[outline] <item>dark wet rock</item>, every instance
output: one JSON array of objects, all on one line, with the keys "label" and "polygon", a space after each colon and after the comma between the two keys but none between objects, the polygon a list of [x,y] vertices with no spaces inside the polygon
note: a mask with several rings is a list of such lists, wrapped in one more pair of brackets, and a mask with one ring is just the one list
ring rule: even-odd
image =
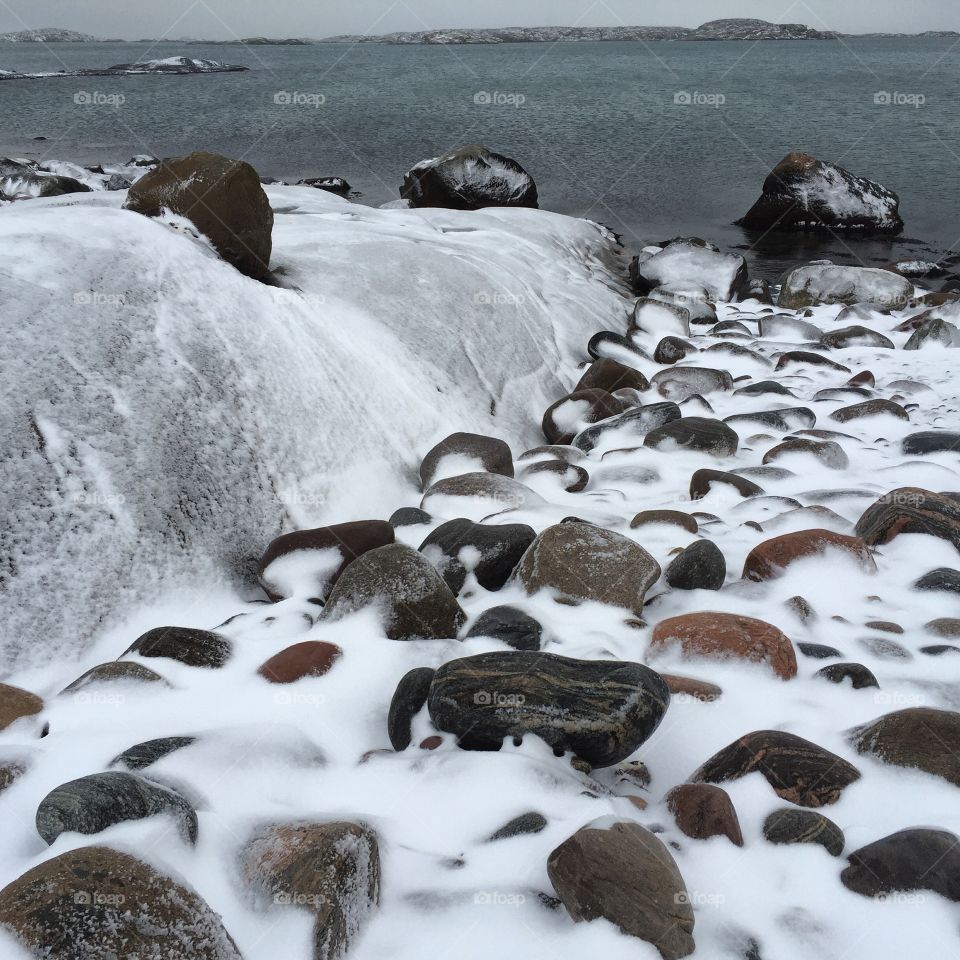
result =
[{"label": "dark wet rock", "polygon": [[36,830],[48,844],[52,844],[64,831],[91,835],[117,824],[161,814],[173,816],[182,837],[192,843],[196,843],[198,826],[196,813],[185,798],[171,789],[158,785],[132,773],[113,771],[83,777],[58,786],[42,800],[36,814]]},{"label": "dark wet rock", "polygon": [[590,474],[581,466],[561,460],[545,460],[534,462],[523,468],[520,475],[520,480],[526,480],[530,477],[544,474],[554,476],[566,492],[577,493],[585,489],[590,481]]},{"label": "dark wet rock", "polygon": [[679,960],[694,953],[694,913],[681,875],[667,847],[652,833],[636,823],[618,822],[607,828],[584,827],[553,851],[548,860],[548,875],[566,910],[576,922],[607,919],[624,933],[656,946],[664,960]]},{"label": "dark wet rock", "polygon": [[335,586],[320,618],[322,622],[336,622],[364,608],[375,607],[381,618],[388,638],[396,640],[455,638],[466,617],[448,586],[425,557],[411,548],[399,543],[367,552],[350,564]]},{"label": "dark wet rock", "polygon": [[722,589],[726,576],[726,562],[722,552],[712,541],[699,540],[688,547],[671,562],[665,572],[666,581],[673,589],[692,590],[702,589],[715,591]]},{"label": "dark wet rock", "polygon": [[649,383],[647,379],[641,372],[609,358],[603,358],[593,362],[582,375],[573,392],[591,389],[598,389],[611,394],[620,389],[632,389],[643,392],[649,388]]},{"label": "dark wet rock", "polygon": [[849,680],[854,689],[879,688],[879,684],[873,673],[864,665],[857,663],[835,663],[827,666],[818,671],[815,675],[838,685],[843,685]]},{"label": "dark wet rock", "polygon": [[19,779],[28,772],[30,765],[28,761],[22,757],[14,758],[2,757],[0,760],[0,795],[10,787]]},{"label": "dark wet rock", "polygon": [[913,585],[914,589],[927,592],[944,592],[960,594],[960,571],[949,568],[939,568],[929,572],[917,580]]},{"label": "dark wet rock", "polygon": [[582,661],[544,653],[510,651],[482,654],[448,662],[439,668],[430,687],[428,706],[435,728],[455,735],[461,748],[476,750],[499,750],[505,737],[521,738],[527,734],[539,736],[559,753],[569,751],[596,767],[610,766],[627,758],[655,732],[669,704],[670,692],[659,675],[643,665],[619,661]]},{"label": "dark wet rock", "polygon": [[771,813],[765,820],[763,826],[763,835],[768,842],[779,845],[794,844],[817,844],[825,848],[831,856],[838,857],[842,854],[846,841],[842,830],[832,821],[815,811],[784,808]]},{"label": "dark wet rock", "polygon": [[541,833],[548,825],[548,821],[542,814],[531,812],[516,817],[497,830],[488,838],[486,842],[494,842],[519,836]]},{"label": "dark wet rock", "polygon": [[134,745],[113,758],[109,765],[111,767],[121,767],[135,771],[144,769],[175,752],[197,742],[197,738],[193,736],[174,736],[154,739]]},{"label": "dark wet rock", "polygon": [[947,496],[918,488],[907,487],[891,491],[866,510],[857,523],[856,532],[868,545],[886,544],[901,534],[926,534],[947,540],[960,550],[960,502]]},{"label": "dark wet rock", "polygon": [[741,428],[745,430],[757,425],[780,432],[789,432],[797,429],[813,427],[816,422],[816,415],[811,409],[804,407],[798,407],[756,412],[747,414],[733,415],[725,418],[724,422],[735,428]]},{"label": "dark wet rock", "polygon": [[916,456],[945,452],[949,453],[960,454],[960,432],[944,431],[925,431],[912,434],[904,438],[901,449],[905,455]]},{"label": "dark wet rock", "polygon": [[764,490],[759,485],[748,479],[733,473],[704,468],[696,471],[692,476],[689,487],[689,495],[691,500],[698,500],[707,496],[714,484],[722,484],[733,487],[741,497],[748,498],[764,494]]},{"label": "dark wet rock", "polygon": [[262,281],[268,275],[272,247],[273,211],[254,168],[247,163],[210,153],[196,152],[187,157],[165,160],[138,180],[129,191],[123,208],[151,217],[161,217],[167,211],[190,220],[201,234],[208,238],[222,258],[248,276]]},{"label": "dark wet rock", "polygon": [[673,336],[666,336],[661,339],[654,353],[653,358],[656,363],[664,365],[672,365],[685,358],[688,354],[697,352],[695,347],[687,341],[679,337]]},{"label": "dark wet rock", "polygon": [[797,649],[805,656],[812,659],[822,660],[836,657],[838,658],[843,656],[842,652],[831,646],[816,643],[806,642],[798,642]]},{"label": "dark wet rock", "polygon": [[673,815],[680,830],[691,839],[705,840],[715,836],[725,836],[736,846],[743,847],[743,838],[737,813],[728,794],[721,787],[705,783],[689,783],[680,785],[671,790],[665,799],[668,808]]},{"label": "dark wet rock", "polygon": [[739,438],[736,432],[720,421],[697,417],[684,417],[650,431],[645,438],[644,446],[663,450],[682,449],[708,453],[721,458],[736,455],[739,443]]},{"label": "dark wet rock", "polygon": [[960,713],[928,708],[910,708],[885,715],[870,723],[850,730],[850,738],[859,753],[871,755],[889,764],[901,767],[918,769],[946,780],[956,786],[960,786],[960,757],[955,746],[960,742]]},{"label": "dark wet rock", "polygon": [[342,177],[332,176],[327,177],[317,177],[302,179],[297,182],[297,186],[306,186],[346,197],[351,193],[352,189],[351,184]]},{"label": "dark wet rock", "polygon": [[659,300],[642,297],[636,302],[628,330],[628,336],[638,333],[649,335],[669,335],[690,336],[690,312],[684,307]]},{"label": "dark wet rock", "polygon": [[578,391],[562,398],[550,406],[544,414],[541,426],[542,431],[549,444],[563,445],[568,444],[587,426],[620,415],[626,408],[624,402],[603,390],[597,389],[578,390]]},{"label": "dark wet rock", "polygon": [[636,529],[649,524],[664,524],[679,527],[692,534],[698,533],[699,527],[696,519],[690,515],[680,511],[664,510],[652,510],[639,512],[630,523],[630,529]]},{"label": "dark wet rock", "polygon": [[380,902],[381,870],[378,837],[371,828],[363,824],[348,822],[302,822],[266,825],[258,830],[242,849],[239,860],[240,875],[259,908],[290,906],[308,910],[315,915],[312,943],[312,960],[332,960],[346,955],[372,912]]},{"label": "dark wet rock", "polygon": [[524,555],[516,571],[518,582],[532,595],[543,589],[554,591],[561,599],[605,603],[625,608],[641,616],[646,592],[659,578],[662,572],[660,566],[642,547],[624,536],[588,523],[577,522],[552,526],[539,535]]},{"label": "dark wet rock", "polygon": [[319,641],[304,641],[288,647],[267,660],[257,671],[259,675],[271,683],[282,684],[289,684],[308,677],[320,677],[329,672],[343,655],[341,648],[335,644]]},{"label": "dark wet rock", "polygon": [[756,772],[762,774],[778,796],[799,806],[816,808],[836,802],[846,787],[860,779],[860,772],[844,759],[800,737],[781,731],[759,731],[745,735],[716,754],[697,770],[690,779],[695,782],[723,783]]},{"label": "dark wet rock", "polygon": [[832,349],[846,349],[852,347],[865,347],[887,349],[895,349],[894,343],[887,337],[875,331],[861,325],[852,325],[839,329],[833,329],[822,336],[821,341],[824,345]]},{"label": "dark wet rock", "polygon": [[458,210],[476,210],[489,207],[513,207],[538,208],[538,192],[534,180],[517,161],[491,151],[481,145],[467,145],[451,151],[437,158],[422,161],[411,169],[406,175],[400,189],[400,198],[409,201],[412,207],[437,207]]},{"label": "dark wet rock", "polygon": [[543,630],[542,625],[535,619],[516,607],[505,605],[492,608],[482,612],[467,633],[465,639],[477,637],[486,637],[498,640],[517,650],[530,651],[537,651],[541,648]]},{"label": "dark wet rock", "polygon": [[821,354],[798,350],[785,352],[779,356],[775,370],[780,371],[791,365],[801,366],[805,365],[822,367],[844,373],[852,373],[849,368]]},{"label": "dark wet rock", "polygon": [[427,525],[432,522],[432,516],[419,508],[409,507],[404,508],[400,508],[391,515],[389,522],[394,528],[410,526]]},{"label": "dark wet rock", "polygon": [[607,358],[623,362],[627,365],[638,359],[645,360],[651,359],[643,349],[622,334],[611,331],[600,331],[592,336],[588,342],[587,347],[588,355],[595,360]]},{"label": "dark wet rock", "polygon": [[797,675],[797,662],[792,643],[777,627],[763,621],[734,614],[711,612],[702,612],[683,615],[667,619],[657,625],[651,638],[650,649],[653,653],[678,645],[686,658],[711,658],[723,660],[740,660],[767,665],[776,675],[785,681]]},{"label": "dark wet rock", "polygon": [[90,669],[65,688],[62,693],[76,693],[91,685],[103,683],[158,683],[162,686],[170,686],[168,682],[157,672],[137,662],[117,660],[98,665]]},{"label": "dark wet rock", "polygon": [[651,381],[651,387],[667,400],[679,402],[696,395],[702,396],[715,392],[725,392],[733,389],[733,380],[730,372],[702,367],[671,366],[655,374]]},{"label": "dark wet rock", "polygon": [[35,695],[18,687],[0,683],[0,731],[4,730],[16,721],[29,716],[33,716],[41,712],[44,706],[43,700]]},{"label": "dark wet rock", "polygon": [[753,383],[735,390],[733,395],[752,396],[757,396],[769,394],[775,394],[795,398],[796,394],[784,385],[776,381],[765,380]]},{"label": "dark wet rock", "polygon": [[841,881],[848,889],[868,897],[883,898],[893,893],[929,890],[955,902],[960,902],[960,838],[947,831],[922,828],[915,828],[898,832],[859,849],[849,855],[849,866],[841,873]]},{"label": "dark wet rock", "polygon": [[683,413],[675,402],[664,402],[634,408],[608,420],[588,427],[576,436],[572,442],[575,447],[585,452],[590,452],[612,435],[622,438],[624,442],[641,441],[650,432],[672,421],[681,419]]},{"label": "dark wet rock", "polygon": [[840,534],[824,529],[810,529],[783,535],[757,545],[747,556],[742,575],[745,580],[764,581],[778,577],[795,561],[839,551],[854,560],[864,572],[875,573],[877,569],[876,564],[870,551],[861,539]]},{"label": "dark wet rock", "polygon": [[[509,446],[500,439],[470,433],[454,433],[433,447],[424,457],[420,467],[421,488],[425,491],[443,476],[481,471],[512,478],[514,474],[513,458]],[[449,458],[455,461],[457,467],[453,471],[443,462]],[[460,469],[464,460],[472,461],[472,470]]]},{"label": "dark wet rock", "polygon": [[920,652],[926,655],[937,657],[955,653],[960,654],[960,647],[951,645],[932,645],[920,647]]},{"label": "dark wet rock", "polygon": [[43,862],[0,891],[0,922],[32,956],[76,960],[189,957],[193,960],[242,960],[241,955],[222,923],[222,919],[195,892],[131,855],[96,845],[70,851]]},{"label": "dark wet rock", "polygon": [[794,438],[785,441],[769,450],[763,457],[763,464],[774,463],[782,457],[797,454],[811,454],[825,466],[834,470],[846,470],[849,466],[849,458],[841,445],[832,440],[820,441],[804,438]]},{"label": "dark wet rock", "polygon": [[843,423],[868,417],[883,415],[891,416],[900,420],[909,421],[909,414],[901,405],[890,400],[880,399],[873,399],[842,408],[831,414],[831,419]]},{"label": "dark wet rock", "polygon": [[579,449],[571,445],[543,445],[526,451],[517,459],[522,462],[545,460],[560,460],[572,464],[577,464],[585,460],[585,454]]},{"label": "dark wet rock", "polygon": [[436,671],[431,668],[422,667],[411,670],[401,678],[391,701],[388,714],[388,733],[391,744],[397,752],[407,749],[412,740],[412,722],[414,718],[426,704],[430,686]]},{"label": "dark wet rock", "polygon": [[777,314],[761,318],[759,322],[760,334],[762,338],[772,340],[799,340],[811,342],[819,342],[823,334],[822,330],[812,323],[789,314]]},{"label": "dark wet rock", "polygon": [[137,639],[121,656],[127,656],[133,654],[148,658],[167,658],[176,660],[188,666],[206,668],[220,668],[231,658],[232,650],[230,642],[220,635],[209,631],[182,627],[161,627],[149,631]]},{"label": "dark wet rock", "polygon": [[501,589],[510,577],[525,552],[535,538],[535,530],[524,524],[478,524],[466,519],[457,519],[446,522],[429,534],[418,549],[430,561],[454,594],[460,594],[469,571],[473,573],[481,587],[492,592]]}]

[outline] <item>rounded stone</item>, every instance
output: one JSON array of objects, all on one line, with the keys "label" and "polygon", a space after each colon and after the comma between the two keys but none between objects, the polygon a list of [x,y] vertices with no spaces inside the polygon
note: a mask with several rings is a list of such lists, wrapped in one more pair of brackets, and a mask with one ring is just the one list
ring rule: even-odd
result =
[{"label": "rounded stone", "polygon": [[411,670],[401,678],[391,701],[388,714],[388,735],[394,750],[400,752],[407,749],[412,741],[412,722],[414,718],[426,704],[430,686],[436,671],[431,668],[422,667]]},{"label": "rounded stone", "polygon": [[794,844],[817,844],[825,848],[831,856],[838,857],[842,854],[845,844],[845,838],[842,830],[828,818],[814,811],[784,808],[771,813],[765,820],[763,826],[763,835],[768,842],[779,845]]},{"label": "rounded stone", "polygon": [[722,588],[726,577],[726,563],[722,551],[711,541],[699,540],[688,547],[671,562],[665,572],[665,579],[672,588],[684,590],[706,590],[717,591]]},{"label": "rounded stone", "polygon": [[258,670],[258,674],[272,684],[289,684],[306,677],[319,677],[329,672],[342,655],[343,651],[335,644],[318,641],[305,641],[286,648],[267,660]]}]

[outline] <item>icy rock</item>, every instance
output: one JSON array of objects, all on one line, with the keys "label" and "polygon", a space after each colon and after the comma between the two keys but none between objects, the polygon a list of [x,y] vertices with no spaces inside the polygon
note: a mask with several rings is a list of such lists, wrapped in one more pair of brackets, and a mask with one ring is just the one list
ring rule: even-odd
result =
[{"label": "icy rock", "polygon": [[933,453],[947,452],[960,454],[960,433],[951,431],[923,431],[906,436],[902,442],[902,450],[905,455],[914,456],[922,456]]},{"label": "icy rock", "polygon": [[857,663],[834,663],[821,669],[814,675],[841,686],[849,680],[852,688],[856,690],[860,689],[879,688],[879,683],[873,673],[864,665]]},{"label": "icy rock", "polygon": [[635,270],[638,292],[645,293],[664,287],[667,291],[682,293],[689,287],[702,288],[710,300],[734,300],[747,289],[748,275],[746,262],[742,256],[734,254],[724,254],[686,240],[681,240],[670,244],[650,258],[636,265]]},{"label": "icy rock", "polygon": [[542,814],[531,812],[516,817],[498,829],[488,838],[486,842],[494,842],[515,837],[540,833],[548,826],[548,821]]},{"label": "icy rock", "polygon": [[131,661],[112,661],[93,667],[66,687],[61,693],[76,693],[94,684],[109,683],[158,683],[163,687],[171,686],[159,673],[139,663]]},{"label": "icy rock", "polygon": [[469,473],[439,480],[426,491],[421,502],[421,508],[435,516],[442,517],[463,517],[477,522],[506,511],[543,506],[546,501],[527,486],[511,478],[488,473]]},{"label": "icy rock", "polygon": [[739,444],[739,438],[736,432],[720,421],[699,417],[685,417],[670,422],[649,432],[644,439],[644,446],[664,451],[679,450],[691,450],[708,453],[720,458],[736,455]]},{"label": "icy rock", "polygon": [[931,347],[954,348],[960,347],[960,330],[955,325],[937,317],[930,317],[918,326],[902,349],[913,351]]},{"label": "icy rock", "polygon": [[784,308],[798,310],[813,306],[838,304],[851,305],[868,301],[889,308],[900,308],[910,302],[914,293],[914,285],[908,280],[883,269],[852,266],[842,266],[825,261],[794,268],[783,279],[778,305]]},{"label": "icy rock", "polygon": [[617,416],[584,429],[572,441],[573,446],[585,452],[590,452],[602,443],[614,437],[625,442],[641,441],[651,431],[667,423],[681,418],[682,414],[678,405],[671,401],[632,408]]},{"label": "icy rock", "polygon": [[960,550],[960,503],[949,497],[919,488],[900,488],[885,495],[865,511],[856,525],[856,534],[871,546],[888,543],[901,534],[926,534],[946,540]]},{"label": "icy rock", "polygon": [[830,330],[822,336],[821,341],[824,345],[832,349],[846,349],[852,347],[867,347],[887,349],[894,349],[895,345],[889,338],[875,331],[861,325],[856,324],[837,329]]},{"label": "icy rock", "polygon": [[584,373],[574,389],[574,394],[578,391],[592,389],[602,390],[610,393],[623,388],[633,389],[642,392],[649,388],[649,383],[646,377],[639,371],[609,358],[601,358],[593,362]]},{"label": "icy rock", "polygon": [[685,367],[675,366],[659,372],[652,378],[651,385],[666,399],[680,403],[691,396],[730,391],[733,387],[733,379],[728,371],[712,369],[704,367]]},{"label": "icy rock", "polygon": [[687,309],[660,301],[642,298],[636,302],[629,332],[638,331],[644,334],[659,336],[674,335],[684,337],[690,336],[690,314]]},{"label": "icy rock", "polygon": [[439,480],[468,473],[481,471],[514,478],[513,456],[509,446],[502,439],[467,433],[455,433],[447,437],[431,449],[423,458],[420,468],[420,477],[423,491]]},{"label": "icy rock", "polygon": [[883,416],[891,416],[896,419],[909,422],[910,418],[908,413],[901,405],[889,400],[877,398],[838,409],[831,415],[831,419],[844,423],[861,419],[866,417]]}]

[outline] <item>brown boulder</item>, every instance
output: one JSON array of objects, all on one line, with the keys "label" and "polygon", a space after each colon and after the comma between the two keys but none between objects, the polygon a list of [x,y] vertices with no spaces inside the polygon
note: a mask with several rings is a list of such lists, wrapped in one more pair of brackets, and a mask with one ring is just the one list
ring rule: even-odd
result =
[{"label": "brown boulder", "polygon": [[[424,492],[440,478],[481,471],[513,478],[514,474],[513,456],[509,446],[503,440],[476,434],[458,432],[447,437],[428,451],[421,463],[419,475]],[[445,469],[444,463],[449,458],[456,462],[456,470]],[[464,466],[464,461],[470,461],[469,469]]]},{"label": "brown boulder", "polygon": [[743,846],[743,837],[737,814],[729,795],[720,787],[706,783],[689,783],[676,786],[666,797],[667,807],[674,816],[678,827],[687,836],[693,839],[705,840],[715,836],[726,836],[735,846]]},{"label": "brown boulder", "polygon": [[0,730],[3,730],[21,718],[38,714],[43,708],[44,704],[42,699],[31,693],[20,688],[0,683]]},{"label": "brown boulder", "polygon": [[698,679],[666,674],[660,674],[666,684],[672,696],[672,702],[681,701],[685,698],[701,702],[714,702],[723,696],[723,690],[717,685]]},{"label": "brown boulder", "polygon": [[574,389],[573,393],[589,389],[598,389],[612,394],[616,390],[627,388],[642,391],[649,389],[649,381],[641,372],[612,359],[606,358],[601,358],[592,363],[587,369]]},{"label": "brown boulder", "polygon": [[258,674],[272,683],[281,684],[293,683],[305,677],[319,677],[327,673],[342,656],[342,650],[334,644],[320,641],[305,641],[286,648],[267,660],[258,670]]},{"label": "brown boulder", "polygon": [[542,431],[549,444],[567,445],[586,427],[595,423],[623,413],[626,407],[622,400],[601,389],[578,389],[577,391],[558,400],[545,411],[541,426]]},{"label": "brown boulder", "polygon": [[947,540],[960,550],[960,502],[951,497],[918,488],[900,488],[885,495],[865,511],[857,524],[855,532],[869,545],[886,544],[902,533],[927,534]]},{"label": "brown boulder", "polygon": [[865,572],[875,573],[877,568],[870,551],[861,538],[842,535],[825,529],[796,531],[761,543],[751,551],[746,560],[742,575],[744,579],[763,581],[776,578],[794,561],[820,555],[831,550],[841,551],[857,561]]}]

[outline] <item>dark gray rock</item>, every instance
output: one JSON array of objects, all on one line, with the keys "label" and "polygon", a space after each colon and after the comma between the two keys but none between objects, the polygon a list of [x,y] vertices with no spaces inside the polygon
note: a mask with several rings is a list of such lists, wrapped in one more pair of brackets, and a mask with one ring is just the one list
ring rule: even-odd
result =
[{"label": "dark gray rock", "polygon": [[541,645],[543,629],[541,624],[535,619],[516,607],[505,605],[492,608],[481,613],[466,635],[466,638],[485,637],[496,639],[517,650],[528,651],[538,651]]},{"label": "dark gray rock", "polygon": [[717,457],[733,456],[737,451],[739,444],[739,438],[736,432],[720,421],[697,417],[686,417],[668,423],[649,432],[644,439],[644,446],[656,449],[672,449],[677,448],[705,452]]},{"label": "dark gray rock", "polygon": [[410,526],[426,525],[432,523],[432,517],[427,513],[419,508],[411,507],[400,508],[391,515],[389,522],[394,528]]},{"label": "dark gray rock", "polygon": [[879,684],[873,673],[864,665],[857,663],[835,663],[827,666],[818,671],[815,676],[823,678],[836,684],[843,684],[849,680],[854,689],[879,688]]},{"label": "dark gray rock", "polygon": [[923,456],[928,454],[946,452],[960,454],[960,432],[946,431],[924,431],[908,435],[902,442],[902,451],[905,455],[916,456]]},{"label": "dark gray rock", "polygon": [[411,670],[401,678],[391,701],[388,714],[388,733],[391,744],[397,752],[403,751],[410,745],[412,738],[411,726],[414,718],[426,704],[430,686],[436,671],[431,668],[422,667]]},{"label": "dark gray rock", "polygon": [[174,752],[191,745],[196,742],[197,738],[193,736],[175,736],[154,739],[134,745],[113,758],[109,765],[111,767],[121,766],[136,771],[144,769]]},{"label": "dark gray rock", "polygon": [[817,844],[823,847],[833,856],[838,857],[842,854],[845,844],[845,838],[842,830],[828,818],[817,812],[792,808],[783,808],[772,813],[764,820],[763,835],[768,842],[775,844]]},{"label": "dark gray rock", "polygon": [[576,448],[585,452],[591,452],[610,435],[614,433],[625,442],[640,441],[651,431],[669,422],[681,419],[682,414],[678,404],[671,402],[666,402],[642,406],[628,410],[622,414],[586,428],[577,435],[572,442]]},{"label": "dark gray rock", "polygon": [[160,674],[139,663],[131,661],[112,661],[93,667],[66,687],[61,693],[76,693],[93,684],[108,683],[158,683],[164,686],[170,686]]},{"label": "dark gray rock", "polygon": [[885,495],[865,511],[856,525],[856,534],[871,546],[888,543],[900,534],[926,534],[947,540],[960,550],[960,504],[953,498],[918,488],[900,488]]},{"label": "dark gray rock", "polygon": [[720,590],[725,582],[726,574],[726,563],[723,553],[712,541],[699,540],[688,547],[671,562],[664,573],[667,583],[675,589],[688,590]]},{"label": "dark gray rock", "polygon": [[927,592],[943,592],[960,594],[960,571],[949,568],[937,568],[920,577],[913,585],[914,589]]},{"label": "dark gray rock", "polygon": [[494,842],[519,836],[541,833],[548,825],[547,819],[539,813],[531,812],[519,816],[513,819],[496,831],[488,838],[487,842]]},{"label": "dark gray rock", "polygon": [[127,656],[133,654],[149,658],[169,658],[193,667],[214,668],[222,667],[230,658],[232,654],[231,644],[226,638],[210,631],[181,627],[161,627],[149,631],[137,639],[121,656]]}]

